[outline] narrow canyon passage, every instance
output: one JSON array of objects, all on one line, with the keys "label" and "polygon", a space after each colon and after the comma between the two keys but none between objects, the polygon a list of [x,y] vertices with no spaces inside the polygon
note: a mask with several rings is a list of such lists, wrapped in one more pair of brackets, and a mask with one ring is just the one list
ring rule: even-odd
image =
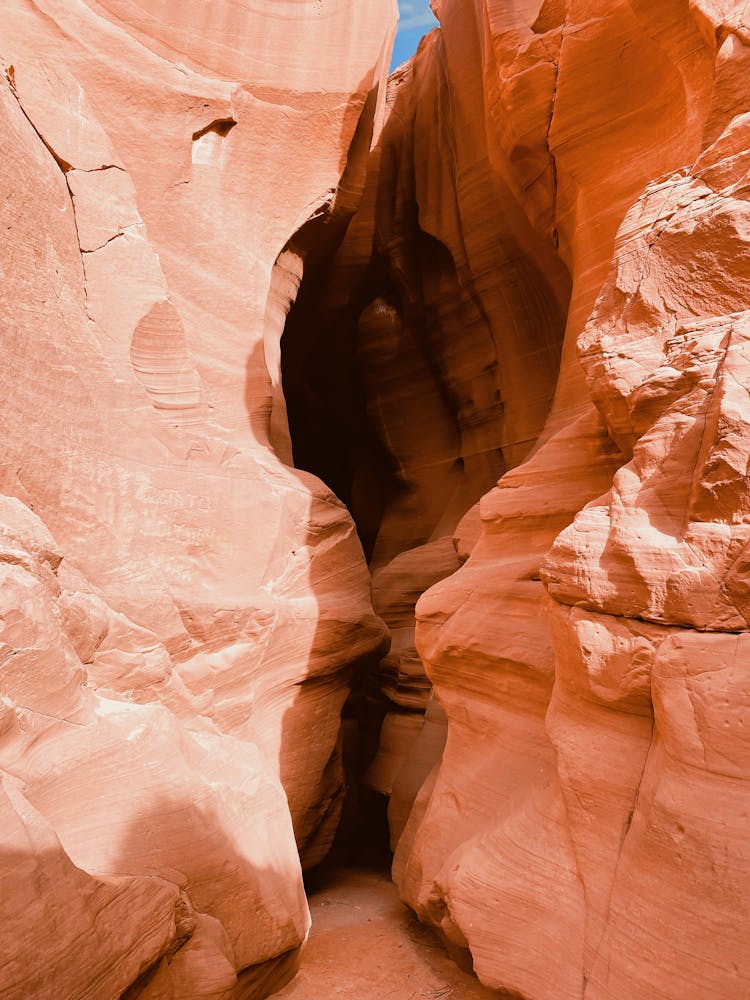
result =
[{"label": "narrow canyon passage", "polygon": [[749,1000],[750,967],[750,4],[737,0],[432,0],[429,31],[412,58],[389,74],[399,9],[414,29],[413,0],[4,0],[0,29],[0,1000],[262,1000],[280,990],[281,1000]]},{"label": "narrow canyon passage", "polygon": [[[285,314],[280,341],[280,373],[293,462],[329,486],[353,517],[371,573],[373,608],[388,628],[389,652],[357,669],[344,715],[350,810],[345,806],[339,840],[353,845],[373,831],[395,850],[421,787],[440,760],[447,729],[446,716],[432,689],[416,646],[416,604],[423,593],[460,568],[480,533],[478,501],[531,451],[547,417],[556,385],[570,291],[570,274],[544,234],[535,233],[506,182],[487,164],[486,136],[470,123],[459,144],[443,105],[448,99],[441,42],[438,36],[427,38],[419,55],[389,80],[384,119],[360,176],[360,205],[351,216],[341,211],[339,191],[292,236],[275,262],[268,315]],[[494,211],[466,228],[460,216],[478,189],[494,202]],[[473,182],[451,167],[454,156],[475,170]]]}]

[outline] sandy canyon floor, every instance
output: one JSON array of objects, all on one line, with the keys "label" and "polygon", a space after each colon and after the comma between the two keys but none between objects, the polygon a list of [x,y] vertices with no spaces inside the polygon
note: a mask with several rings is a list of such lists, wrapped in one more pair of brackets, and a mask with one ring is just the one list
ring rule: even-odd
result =
[{"label": "sandy canyon floor", "polygon": [[346,1000],[490,1000],[498,995],[483,987],[471,976],[462,972],[446,954],[436,939],[399,901],[395,887],[385,875],[361,870],[348,870],[332,874],[323,885],[309,897],[313,925],[300,970],[295,979],[275,996],[278,1000],[328,1000],[335,997]]}]

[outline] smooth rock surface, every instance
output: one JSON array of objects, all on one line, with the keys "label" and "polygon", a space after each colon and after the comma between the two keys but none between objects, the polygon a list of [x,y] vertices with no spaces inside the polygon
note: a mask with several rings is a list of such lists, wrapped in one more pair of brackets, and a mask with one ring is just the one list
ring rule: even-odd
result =
[{"label": "smooth rock surface", "polygon": [[352,212],[365,179],[359,146],[367,152],[381,113],[396,3],[238,3],[13,1],[4,5],[0,33],[0,216],[2,220],[0,336],[0,768],[11,784],[0,837],[14,868],[4,872],[1,996],[135,998],[261,997],[288,976],[310,925],[299,865],[319,862],[332,841],[343,796],[339,743],[340,713],[354,667],[383,650],[385,629],[372,611],[367,570],[350,516],[322,483],[291,468],[277,365],[282,321],[267,313],[274,264],[289,235],[320,205],[331,206],[346,176],[345,209]]}]

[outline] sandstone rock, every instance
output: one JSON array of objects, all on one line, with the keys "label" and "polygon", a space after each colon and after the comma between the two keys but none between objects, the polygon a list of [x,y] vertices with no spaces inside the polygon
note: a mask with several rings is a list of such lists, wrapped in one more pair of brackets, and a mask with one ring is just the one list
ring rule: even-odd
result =
[{"label": "sandstone rock", "polygon": [[[396,3],[320,6],[284,3],[284,16],[224,0],[220,4],[86,3],[8,3],[0,26],[2,181],[0,463],[1,691],[7,700],[0,746],[0,767],[21,781],[41,835],[25,849],[24,866],[55,885],[24,904],[22,880],[7,885],[15,923],[0,987],[2,995],[115,997],[132,986],[134,996],[265,996],[288,971],[309,926],[298,853],[311,865],[323,858],[333,837],[343,792],[338,746],[339,716],[353,666],[381,652],[386,631],[373,612],[361,549],[347,511],[319,481],[285,466],[274,358],[283,327],[265,318],[274,263],[289,235],[343,181],[349,213],[356,208],[375,119],[379,115]],[[57,921],[65,894],[77,900],[59,941],[43,924]],[[86,963],[71,955],[64,976],[58,970],[81,937],[91,946]],[[192,915],[175,931],[177,896]]]},{"label": "sandstone rock", "polygon": [[[469,94],[483,92],[490,161],[539,235],[547,235],[572,273],[572,290],[556,398],[537,449],[481,501],[482,532],[462,570],[428,591],[417,604],[417,646],[449,720],[442,763],[423,785],[396,852],[394,873],[403,897],[453,945],[469,949],[482,982],[534,999],[745,996],[748,972],[735,932],[749,917],[736,895],[748,872],[736,830],[745,812],[748,772],[738,768],[743,699],[733,695],[725,645],[744,631],[745,460],[746,150],[747,75],[741,5],[612,4],[604,14],[576,1],[514,10],[488,1],[479,32],[460,5],[442,0],[441,41],[419,51],[412,72],[439,58],[459,136],[480,103]],[[718,717],[701,714],[714,699],[723,727],[723,765],[709,759]],[[433,139],[409,124],[411,135],[415,148],[428,150]],[[472,58],[465,40],[477,31],[482,58]],[[478,209],[466,205],[461,220],[468,231]],[[732,861],[723,867],[715,859],[719,841]],[[698,680],[692,645],[705,651]],[[676,934],[663,948],[665,927]]]},{"label": "sandstone rock", "polygon": [[403,899],[493,991],[530,1000],[745,1000],[749,990],[747,637],[750,626],[750,309],[750,29],[743,4],[736,0],[561,0],[432,4],[441,23],[384,88],[395,3],[162,4],[159,0],[9,0],[0,27],[0,200],[3,228],[0,305],[0,841],[4,942],[0,997],[259,1000],[292,976],[310,927],[301,873],[327,856],[343,804],[341,708],[358,673],[364,732],[381,738],[363,781],[389,799],[394,878]]},{"label": "sandstone rock", "polygon": [[[389,797],[389,811],[403,814],[404,822],[422,779],[439,758],[443,743],[430,732],[420,738],[425,721],[425,712],[431,701],[431,687],[414,644],[415,619],[414,608],[419,597],[428,587],[449,575],[459,566],[456,551],[450,537],[445,537],[402,553],[373,573],[373,604],[377,613],[390,628],[391,646],[388,656],[381,662],[378,674],[380,689],[391,706],[383,721],[378,752],[362,778],[366,785]],[[420,739],[419,757],[415,759],[415,742]],[[391,822],[392,844],[396,842],[394,826]],[[433,717],[440,709],[433,705]],[[394,786],[399,787],[394,798]]]},{"label": "sandstone rock", "polygon": [[2,863],[0,870],[0,908],[3,924],[3,965],[0,997],[51,996],[70,998],[94,998],[120,995],[136,978],[163,955],[176,938],[180,892],[172,882],[156,878],[122,877],[95,877],[74,866],[50,827],[24,797],[17,780],[3,775],[0,796]]}]

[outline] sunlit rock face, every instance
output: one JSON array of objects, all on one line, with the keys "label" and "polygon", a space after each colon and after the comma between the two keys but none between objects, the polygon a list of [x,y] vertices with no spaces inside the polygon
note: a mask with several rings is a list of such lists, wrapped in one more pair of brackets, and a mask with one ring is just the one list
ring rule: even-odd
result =
[{"label": "sunlit rock face", "polygon": [[[400,83],[408,94],[431,74],[443,81],[445,96],[422,107],[416,121],[395,122],[421,161],[435,140],[425,121],[450,113],[456,146],[470,145],[473,125],[486,136],[488,164],[539,241],[544,239],[571,275],[572,289],[555,399],[534,451],[481,499],[481,533],[463,523],[456,544],[471,555],[459,571],[429,590],[417,604],[416,646],[449,723],[443,758],[423,783],[396,850],[394,873],[403,898],[456,949],[468,951],[481,981],[510,995],[538,1000],[745,997],[750,989],[747,823],[750,762],[747,756],[748,504],[748,308],[750,287],[750,31],[742,3],[593,3],[466,4],[440,0],[441,31],[424,44]],[[486,185],[458,209],[462,232],[473,233],[500,210]],[[439,189],[469,175],[457,159],[431,159],[431,185]],[[507,273],[499,262],[493,281],[501,288]],[[541,259],[525,242],[532,271]],[[518,386],[535,385],[533,369]]]},{"label": "sunlit rock face", "polygon": [[300,873],[326,857],[342,813],[341,710],[355,677],[368,735],[384,724],[361,781],[388,798],[394,877],[404,900],[499,995],[535,1000],[745,1000],[750,993],[748,675],[750,504],[750,27],[741,0],[548,0],[433,0],[441,25],[384,87],[397,9],[390,0],[214,0],[6,0],[0,25],[0,219],[0,680],[1,994],[7,997],[260,1000],[292,973],[310,924]]},{"label": "sunlit rock face", "polygon": [[381,117],[384,78],[395,21],[395,2],[179,3],[9,0],[0,19],[0,150],[3,230],[0,301],[0,631],[3,961],[0,993],[27,997],[245,997],[265,995],[289,968],[310,924],[299,867],[320,861],[332,840],[342,800],[338,718],[353,668],[383,651],[385,629],[373,613],[363,553],[346,509],[317,479],[291,469],[278,363],[283,318],[269,304],[274,264],[286,241],[315,208],[344,200],[352,212],[364,183],[367,149]]}]

